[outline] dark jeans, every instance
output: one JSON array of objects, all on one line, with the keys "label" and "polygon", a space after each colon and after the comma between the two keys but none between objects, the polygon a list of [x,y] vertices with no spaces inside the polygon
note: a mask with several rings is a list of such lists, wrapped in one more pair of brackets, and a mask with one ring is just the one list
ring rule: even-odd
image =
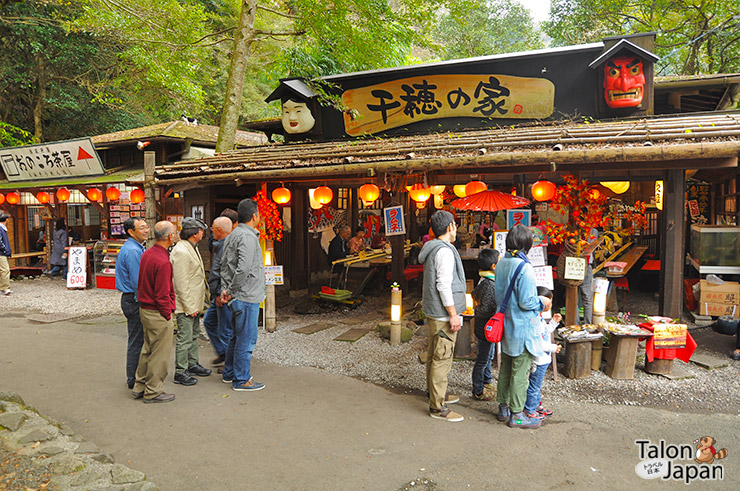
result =
[{"label": "dark jeans", "polygon": [[218,356],[225,356],[230,339],[232,330],[231,323],[231,311],[227,306],[217,307],[214,299],[204,315],[203,323],[210,340]]},{"label": "dark jeans", "polygon": [[143,327],[140,316],[139,307],[139,303],[136,301],[134,293],[123,293],[121,297],[121,308],[127,320],[128,336],[128,343],[126,361],[126,373],[128,388],[132,388],[135,382],[135,376],[144,339]]},{"label": "dark jeans", "polygon": [[537,365],[536,369],[529,377],[529,386],[527,392],[527,396],[524,409],[529,414],[535,413],[541,401],[541,390],[546,373],[549,364]]},{"label": "dark jeans", "polygon": [[251,379],[251,360],[258,336],[259,303],[248,303],[234,298],[228,305],[232,316],[232,334],[227,349],[223,376],[223,380],[231,380],[233,387],[237,387]]},{"label": "dark jeans", "polygon": [[52,267],[49,273],[49,275],[53,277],[61,274],[63,278],[65,278],[66,280],[67,274],[67,265],[66,263],[63,265],[52,265]]},{"label": "dark jeans", "polygon": [[473,369],[472,374],[473,394],[480,395],[484,393],[484,384],[492,384],[491,363],[494,354],[493,348],[496,344],[488,342],[484,337],[483,339],[476,336],[478,349],[477,357]]}]

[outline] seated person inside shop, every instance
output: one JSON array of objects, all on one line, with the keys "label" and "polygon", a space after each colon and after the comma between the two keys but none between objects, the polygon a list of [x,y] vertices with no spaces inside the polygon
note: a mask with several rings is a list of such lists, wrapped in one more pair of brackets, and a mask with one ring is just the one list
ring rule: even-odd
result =
[{"label": "seated person inside shop", "polygon": [[347,225],[342,225],[339,229],[338,233],[331,241],[328,248],[328,256],[332,271],[336,270],[332,264],[335,261],[346,258],[349,252],[348,241],[350,237],[351,231],[350,227]]},{"label": "seated person inside shop", "polygon": [[372,238],[371,247],[373,249],[381,249],[385,247],[386,241],[385,231],[380,231]]},{"label": "seated person inside shop", "polygon": [[365,229],[361,225],[355,229],[355,234],[349,241],[348,245],[349,253],[353,254],[357,254],[361,251],[365,249],[365,245],[364,238],[366,233]]}]

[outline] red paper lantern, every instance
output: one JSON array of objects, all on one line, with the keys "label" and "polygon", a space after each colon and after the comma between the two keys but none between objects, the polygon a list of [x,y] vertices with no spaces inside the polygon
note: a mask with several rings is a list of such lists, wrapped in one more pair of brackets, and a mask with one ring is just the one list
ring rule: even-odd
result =
[{"label": "red paper lantern", "polygon": [[418,203],[421,202],[426,202],[430,198],[431,194],[431,190],[427,187],[418,183],[413,185],[409,191],[409,195],[411,199]]},{"label": "red paper lantern", "polygon": [[325,186],[319,186],[314,192],[314,199],[321,204],[325,205],[331,202],[333,198],[333,191],[329,187]]},{"label": "red paper lantern", "polygon": [[69,190],[65,188],[61,188],[57,190],[56,194],[57,200],[61,202],[65,202],[70,198],[71,194]]},{"label": "red paper lantern", "polygon": [[280,204],[285,204],[289,202],[291,198],[291,194],[290,190],[284,187],[276,188],[272,193],[272,198],[275,203]]},{"label": "red paper lantern", "polygon": [[143,190],[139,189],[136,189],[130,192],[130,201],[133,203],[142,203],[145,199],[145,194]]},{"label": "red paper lantern", "polygon": [[379,187],[371,183],[367,183],[359,188],[359,196],[362,200],[365,206],[369,206],[378,199],[380,195],[380,191]]},{"label": "red paper lantern", "polygon": [[90,201],[94,201],[96,202],[101,201],[102,197],[102,193],[99,189],[95,188],[92,188],[87,191],[87,196]]},{"label": "red paper lantern", "polygon": [[2,205],[5,201],[5,195],[1,193],[0,194],[0,205]]},{"label": "red paper lantern", "polygon": [[36,194],[36,198],[40,203],[45,204],[49,203],[51,199],[51,197],[48,192],[41,191]]},{"label": "red paper lantern", "polygon": [[535,182],[532,186],[531,191],[533,199],[540,202],[545,201],[549,201],[554,197],[556,190],[555,184],[549,181],[545,180]]},{"label": "red paper lantern", "polygon": [[109,201],[115,201],[119,199],[121,194],[121,192],[118,188],[114,187],[108,187],[106,191],[106,196]]},{"label": "red paper lantern", "polygon": [[485,191],[488,189],[486,184],[481,181],[471,181],[465,185],[465,192],[466,196],[470,196],[479,192]]},{"label": "red paper lantern", "polygon": [[7,194],[6,199],[8,203],[8,204],[15,205],[19,203],[20,201],[20,197],[18,193],[12,192]]}]

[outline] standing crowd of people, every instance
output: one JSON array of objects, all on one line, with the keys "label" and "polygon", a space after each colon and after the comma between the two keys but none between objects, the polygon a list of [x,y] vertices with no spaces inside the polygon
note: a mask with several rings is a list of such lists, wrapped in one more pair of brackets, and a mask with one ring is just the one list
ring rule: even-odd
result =
[{"label": "standing crowd of people", "polygon": [[212,224],[213,233],[211,270],[208,277],[197,245],[203,238],[208,226],[200,220],[189,217],[183,219],[180,240],[176,241],[176,226],[168,221],[160,221],[154,227],[154,245],[147,249],[144,245],[149,235],[149,227],[144,219],[132,218],[123,223],[128,239],[120,250],[116,266],[116,287],[121,293],[121,308],[127,320],[128,338],[126,361],[127,385],[135,399],[143,399],[145,403],[161,403],[173,401],[175,396],[164,391],[164,382],[168,375],[173,344],[175,348],[175,366],[174,383],[186,386],[196,385],[199,377],[211,376],[212,370],[201,366],[198,349],[199,319],[203,314],[205,327],[217,354],[214,364],[224,363],[221,381],[232,384],[234,391],[251,391],[263,389],[265,384],[254,381],[251,372],[251,357],[257,342],[259,305],[265,298],[265,276],[257,227],[261,219],[257,204],[253,199],[243,199],[236,210],[226,209]]}]

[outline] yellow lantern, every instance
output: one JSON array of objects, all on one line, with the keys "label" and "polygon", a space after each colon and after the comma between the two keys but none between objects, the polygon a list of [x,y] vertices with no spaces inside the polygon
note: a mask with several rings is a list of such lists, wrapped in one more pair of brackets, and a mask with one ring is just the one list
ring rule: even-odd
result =
[{"label": "yellow lantern", "polygon": [[454,185],[453,187],[453,191],[455,195],[459,198],[462,198],[466,197],[466,185]]},{"label": "yellow lantern", "polygon": [[358,192],[359,196],[363,202],[364,206],[369,207],[378,199],[380,195],[380,191],[379,187],[371,183],[367,183],[360,187]]},{"label": "yellow lantern", "polygon": [[655,182],[655,200],[656,206],[658,210],[663,210],[663,190],[664,184],[662,180],[660,180]]},{"label": "yellow lantern", "polygon": [[323,205],[317,201],[314,195],[316,190],[316,188],[312,188],[308,190],[309,200],[310,207],[315,210],[323,207]]},{"label": "yellow lantern", "polygon": [[625,192],[629,189],[630,185],[630,181],[617,181],[615,182],[600,182],[601,185],[609,189],[613,192],[617,194],[621,194]]},{"label": "yellow lantern", "polygon": [[429,187],[432,195],[436,196],[439,195],[445,191],[446,186],[444,185],[434,185]]},{"label": "yellow lantern", "polygon": [[290,201],[291,197],[291,193],[289,189],[288,189],[283,186],[275,189],[272,193],[272,198],[275,203],[280,204],[286,204]]},{"label": "yellow lantern", "polygon": [[465,185],[465,192],[466,196],[470,196],[477,193],[487,190],[487,186],[483,181],[475,180],[470,182]]},{"label": "yellow lantern", "polygon": [[545,180],[541,180],[536,182],[532,185],[531,192],[533,199],[540,202],[545,201],[549,201],[554,197],[556,189],[555,184],[549,181]]},{"label": "yellow lantern", "polygon": [[333,197],[333,191],[329,187],[325,186],[319,186],[314,192],[314,199],[321,204],[325,205],[331,202]]},{"label": "yellow lantern", "polygon": [[65,202],[70,198],[71,194],[69,190],[65,188],[61,188],[56,191],[56,196],[59,202]]},{"label": "yellow lantern", "polygon": [[431,193],[429,188],[417,183],[413,185],[409,191],[409,196],[410,194],[411,199],[417,202],[425,202],[431,197]]},{"label": "yellow lantern", "polygon": [[40,203],[45,204],[49,203],[51,198],[49,194],[50,193],[48,193],[44,191],[41,191],[36,194],[36,198]]}]

